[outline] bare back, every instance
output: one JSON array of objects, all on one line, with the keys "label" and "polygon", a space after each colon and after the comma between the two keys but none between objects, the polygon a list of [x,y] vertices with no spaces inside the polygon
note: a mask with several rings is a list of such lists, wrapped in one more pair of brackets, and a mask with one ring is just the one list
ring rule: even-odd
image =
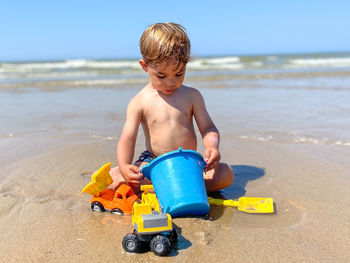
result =
[{"label": "bare back", "polygon": [[193,124],[193,106],[195,95],[195,89],[184,86],[182,86],[173,94],[171,96],[165,95],[155,90],[148,86],[147,86],[138,93],[135,98],[142,107],[142,111],[141,124],[143,128],[145,136],[147,149],[157,155],[160,155],[170,151],[176,150],[180,147],[187,149],[196,150],[197,142]]}]

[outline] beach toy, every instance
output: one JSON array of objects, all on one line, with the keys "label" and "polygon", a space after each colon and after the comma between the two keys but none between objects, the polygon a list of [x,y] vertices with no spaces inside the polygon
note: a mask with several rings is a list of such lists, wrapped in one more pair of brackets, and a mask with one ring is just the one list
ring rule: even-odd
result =
[{"label": "beach toy", "polygon": [[146,203],[150,205],[152,209],[152,210],[160,212],[160,207],[159,202],[155,193],[154,194],[154,190],[153,185],[141,185],[140,188],[141,192],[142,190],[143,192],[141,197],[142,203]]},{"label": "beach toy", "polygon": [[131,187],[124,183],[119,186],[116,190],[107,188],[113,181],[109,173],[111,167],[111,163],[107,163],[91,176],[91,182],[85,186],[81,192],[83,193],[87,193],[93,196],[90,202],[92,211],[96,211],[100,212],[109,211],[114,214],[120,215],[125,214],[132,214],[132,207],[134,202],[138,201],[138,197],[134,193]]},{"label": "beach toy", "polygon": [[82,193],[87,193],[93,196],[98,196],[100,192],[101,192],[107,188],[113,181],[109,173],[109,172],[111,168],[111,163],[107,163],[104,165],[97,171],[91,176],[91,182],[85,186],[81,192]]},{"label": "beach toy", "polygon": [[230,199],[229,200],[217,199],[208,196],[208,200],[210,204],[215,205],[222,206],[237,207],[238,210],[248,213],[274,213],[273,199],[272,198],[268,198],[246,197],[240,197],[238,201],[237,201]]},{"label": "beach toy", "polygon": [[150,250],[159,256],[167,256],[171,251],[172,246],[176,243],[178,236],[177,232],[173,224],[170,214],[164,213],[163,209],[159,206],[158,200],[155,193],[150,193],[150,190],[154,190],[152,185],[141,185],[141,191],[143,191],[141,202],[136,202],[133,204],[132,215],[132,224],[134,228],[133,232],[125,235],[122,241],[122,245],[125,251],[132,253],[138,253],[143,251],[147,244],[149,246]]},{"label": "beach toy", "polygon": [[143,175],[151,180],[160,204],[163,208],[165,212],[171,214],[172,216],[195,215],[204,215],[208,213],[209,209],[209,205],[203,175],[203,171],[206,164],[199,153],[191,150],[184,150],[180,147],[178,150],[167,153],[156,158],[148,164],[142,167],[141,172]]}]

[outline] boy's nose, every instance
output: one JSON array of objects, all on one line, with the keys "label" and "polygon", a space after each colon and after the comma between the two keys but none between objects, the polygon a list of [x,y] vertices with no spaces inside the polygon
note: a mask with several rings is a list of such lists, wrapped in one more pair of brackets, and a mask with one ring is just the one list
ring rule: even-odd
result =
[{"label": "boy's nose", "polygon": [[176,80],[174,79],[172,79],[168,81],[167,84],[168,87],[172,87],[176,86]]}]

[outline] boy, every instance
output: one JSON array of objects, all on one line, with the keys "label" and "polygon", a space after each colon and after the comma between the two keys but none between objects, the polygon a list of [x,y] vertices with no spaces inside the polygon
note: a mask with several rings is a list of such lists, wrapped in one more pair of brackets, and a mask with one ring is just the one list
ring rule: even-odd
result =
[{"label": "boy", "polygon": [[[205,149],[204,159],[207,163],[204,176],[207,192],[216,191],[231,185],[234,178],[234,174],[230,166],[220,162],[219,143],[219,134],[206,109],[202,95],[195,89],[183,85],[186,65],[190,57],[190,42],[183,26],[173,23],[159,23],[150,26],[144,32],[140,40],[140,47],[143,58],[139,62],[144,71],[149,74],[149,82],[130,102],[127,109],[127,115],[125,124],[117,146],[117,157],[119,165],[111,170],[113,181],[112,187],[116,187],[121,182],[125,181],[138,192],[140,184],[150,183],[140,172],[140,167],[148,163],[156,157],[170,151],[176,150],[180,147],[196,151],[197,143],[193,123],[194,118],[202,136]],[[138,160],[132,165],[132,161],[138,129],[141,123],[146,141],[146,151],[142,153]]]}]

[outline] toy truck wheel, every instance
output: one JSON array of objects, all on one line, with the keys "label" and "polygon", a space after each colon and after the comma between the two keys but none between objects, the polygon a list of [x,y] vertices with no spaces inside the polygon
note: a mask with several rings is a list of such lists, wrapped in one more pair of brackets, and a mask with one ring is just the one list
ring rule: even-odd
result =
[{"label": "toy truck wheel", "polygon": [[95,201],[91,203],[91,207],[92,211],[102,212],[106,211],[105,210],[103,206],[100,202],[96,201]]},{"label": "toy truck wheel", "polygon": [[159,256],[165,256],[169,254],[171,250],[171,245],[169,240],[167,237],[159,235],[157,235],[151,240],[150,245],[151,251],[155,254]]},{"label": "toy truck wheel", "polygon": [[117,208],[115,208],[111,210],[111,213],[114,214],[119,215],[123,215],[124,214],[123,211]]},{"label": "toy truck wheel", "polygon": [[175,228],[174,227],[171,233],[170,232],[169,239],[171,243],[173,243],[177,241],[178,237],[178,236],[177,232]]},{"label": "toy truck wheel", "polygon": [[136,253],[140,251],[141,243],[137,235],[133,233],[132,233],[125,235],[122,241],[122,245],[125,251],[132,253]]}]

